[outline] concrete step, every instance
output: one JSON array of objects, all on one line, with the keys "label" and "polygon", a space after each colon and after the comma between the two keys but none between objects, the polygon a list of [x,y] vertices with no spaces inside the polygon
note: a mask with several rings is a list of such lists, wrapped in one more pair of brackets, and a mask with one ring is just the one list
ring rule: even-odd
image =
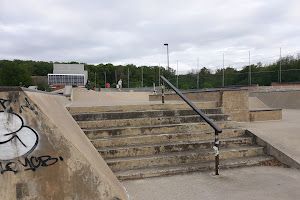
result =
[{"label": "concrete step", "polygon": [[[132,111],[112,112],[86,113],[72,114],[73,118],[77,121],[90,121],[109,120],[128,119],[141,118],[145,118],[164,117],[181,116],[198,115],[194,110],[190,109],[177,109],[175,110],[159,110],[137,111]],[[206,114],[221,114],[223,113],[222,108],[208,108],[206,109],[201,109],[202,112]]]},{"label": "concrete step", "polygon": [[[163,133],[165,134],[170,133],[183,132],[200,131],[209,130],[213,130],[206,122],[202,122],[200,123],[178,124],[169,124],[145,126],[135,127],[134,126],[130,127],[119,127],[105,128],[101,128],[83,129],[88,138],[93,139],[93,138],[116,137],[132,136],[139,135],[146,135],[159,134]],[[237,128],[237,123],[234,121],[220,121],[215,123],[217,126],[223,129],[232,128]]]},{"label": "concrete step", "polygon": [[[201,171],[212,170],[212,172],[215,168],[215,162],[206,162],[204,163],[182,164],[170,166],[160,166],[156,167],[139,169],[127,170],[115,172],[115,174],[119,180],[125,180],[138,179],[154,177],[168,175],[172,175],[184,173]],[[239,167],[263,164],[268,161],[274,160],[274,157],[268,156],[256,156],[254,157],[243,157],[235,159],[220,160],[220,166],[219,164],[220,169],[224,169],[228,168]]]},{"label": "concrete step", "polygon": [[[195,115],[191,115],[193,116],[183,116],[169,117],[147,118],[128,119],[118,120],[113,120],[91,121],[79,121],[77,122],[81,128],[88,128],[107,127],[115,127],[136,126],[145,126],[149,125],[168,124],[176,124],[187,123],[202,122],[204,121],[202,117]],[[229,120],[229,115],[221,114],[214,114],[210,115],[207,115],[211,120],[216,121],[225,121]]]},{"label": "concrete step", "polygon": [[[215,153],[213,149],[208,150],[194,151],[179,152],[160,154],[147,156],[127,157],[123,158],[105,159],[109,167],[114,171],[126,170],[156,166],[173,165],[193,163],[213,161],[215,157]],[[259,156],[264,154],[263,147],[249,146],[242,146],[240,147],[228,148],[220,150],[220,159],[230,159],[243,157],[248,156]]]},{"label": "concrete step", "polygon": [[[133,145],[138,144],[146,144],[175,142],[192,141],[197,141],[201,140],[214,139],[215,134],[213,130],[209,130],[205,131],[201,131],[187,132],[187,131],[179,133],[167,133],[147,135],[123,136],[125,137],[115,137],[101,138],[91,139],[92,144],[97,148],[104,147],[108,147]],[[245,134],[245,131],[242,129],[224,129],[222,133],[221,132],[220,137],[225,138],[241,136]]]},{"label": "concrete step", "polygon": [[[163,153],[179,152],[188,151],[193,151],[198,150],[200,151],[204,149],[209,149],[213,148],[214,144],[214,139],[209,139],[211,140],[189,141],[185,140],[176,142],[172,140],[172,142],[160,143],[152,143],[126,146],[116,147],[103,147],[97,149],[104,159],[108,158],[127,157],[155,155]],[[245,137],[239,137],[220,139],[220,149],[229,148],[240,146],[251,145],[253,144],[253,138],[244,136]]]},{"label": "concrete step", "polygon": [[[175,103],[171,101],[169,101],[164,104],[160,103],[162,102],[156,102],[158,103],[151,102],[151,104],[144,104],[148,102],[146,102],[142,104],[136,105],[125,105],[105,106],[101,106],[81,107],[67,107],[68,111],[72,114],[81,113],[105,112],[118,111],[126,111],[153,110],[165,110],[170,109],[168,110],[181,109],[190,109],[189,105],[182,101],[182,102],[175,101]],[[218,103],[214,101],[207,101],[205,102],[193,102],[196,107],[200,109],[209,108],[213,108],[218,107]]]}]

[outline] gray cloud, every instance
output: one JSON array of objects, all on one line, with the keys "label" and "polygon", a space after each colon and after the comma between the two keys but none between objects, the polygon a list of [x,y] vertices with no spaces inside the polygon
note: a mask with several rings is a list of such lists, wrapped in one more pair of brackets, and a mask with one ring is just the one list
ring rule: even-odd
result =
[{"label": "gray cloud", "polygon": [[252,61],[272,62],[272,58],[268,60],[262,58],[274,56],[273,61],[279,53],[279,46],[285,53],[299,51],[297,47],[300,41],[299,30],[300,15],[297,9],[300,5],[299,1],[293,0],[282,1],[278,0],[247,0],[239,1],[235,0],[223,1],[218,0],[206,1],[192,0],[178,1],[164,0],[166,1],[150,0],[141,1],[135,0],[122,1],[118,0],[111,1],[47,0],[42,1],[36,0],[25,1],[19,0],[2,0],[0,4],[0,59],[28,59],[50,61],[76,61],[95,64],[108,62],[118,64],[132,63],[138,65],[152,65],[157,64],[166,65],[166,49],[163,43],[169,43],[171,67],[176,69],[178,60],[180,73],[197,68],[197,58],[199,58],[200,67],[208,66],[213,70],[222,66],[222,57],[225,53],[226,66],[230,65],[240,68],[247,63],[248,54],[250,50]]}]

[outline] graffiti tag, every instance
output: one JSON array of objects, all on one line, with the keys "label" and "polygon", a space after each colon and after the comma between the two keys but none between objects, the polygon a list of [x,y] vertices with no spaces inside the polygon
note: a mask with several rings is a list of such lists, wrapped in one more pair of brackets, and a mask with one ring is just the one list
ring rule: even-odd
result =
[{"label": "graffiti tag", "polygon": [[8,160],[16,158],[22,156],[26,156],[30,154],[37,146],[39,137],[35,130],[28,126],[25,126],[23,118],[17,114],[13,112],[11,107],[4,111],[0,111],[0,160]]},{"label": "graffiti tag", "polygon": [[29,101],[27,97],[24,98],[25,104],[25,105],[20,106],[20,113],[22,113],[22,110],[25,110],[25,108],[29,109],[35,113],[37,116],[38,114],[38,113],[35,109],[36,105],[32,105]]},{"label": "graffiti tag", "polygon": [[19,173],[21,171],[30,171],[28,170],[35,171],[41,167],[47,167],[55,164],[59,161],[63,161],[63,159],[60,155],[58,158],[52,157],[48,155],[44,155],[46,156],[41,156],[37,157],[33,156],[29,157],[25,157],[24,160],[19,159],[18,161],[14,162],[10,162],[4,163],[6,162],[0,162],[0,168],[1,174],[4,174],[6,172],[11,172],[15,174]]}]

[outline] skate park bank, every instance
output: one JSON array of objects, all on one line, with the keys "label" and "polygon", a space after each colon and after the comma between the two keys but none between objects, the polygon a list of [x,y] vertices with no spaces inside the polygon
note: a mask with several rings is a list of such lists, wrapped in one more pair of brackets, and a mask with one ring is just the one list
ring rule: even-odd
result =
[{"label": "skate park bank", "polygon": [[1,169],[0,181],[1,199],[115,199],[127,199],[126,192],[99,154],[65,108],[70,103],[64,96],[23,89],[19,87],[1,87],[0,92],[0,100],[1,106],[0,115],[1,119],[0,124],[1,135],[0,152]]}]

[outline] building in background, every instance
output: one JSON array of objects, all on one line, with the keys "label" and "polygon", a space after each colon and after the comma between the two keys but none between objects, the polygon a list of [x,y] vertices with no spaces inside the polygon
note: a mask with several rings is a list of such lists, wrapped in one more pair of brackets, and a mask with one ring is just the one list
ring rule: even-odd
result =
[{"label": "building in background", "polygon": [[84,64],[54,64],[53,67],[53,74],[48,74],[48,84],[52,87],[52,91],[64,88],[67,85],[75,85],[79,87],[84,87],[87,81],[88,73],[84,68]]}]

